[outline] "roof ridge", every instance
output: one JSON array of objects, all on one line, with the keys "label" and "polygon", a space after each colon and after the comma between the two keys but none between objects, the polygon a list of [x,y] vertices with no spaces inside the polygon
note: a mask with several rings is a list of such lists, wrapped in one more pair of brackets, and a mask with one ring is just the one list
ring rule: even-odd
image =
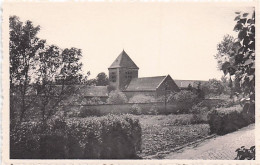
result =
[{"label": "roof ridge", "polygon": [[120,68],[122,67],[135,68],[139,69],[137,65],[134,62],[125,51],[126,50],[123,50],[111,65],[109,68]]}]

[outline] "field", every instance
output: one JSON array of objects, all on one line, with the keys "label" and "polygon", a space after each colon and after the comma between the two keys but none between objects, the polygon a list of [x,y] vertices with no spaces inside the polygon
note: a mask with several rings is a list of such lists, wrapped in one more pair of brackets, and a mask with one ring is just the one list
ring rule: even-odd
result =
[{"label": "field", "polygon": [[155,154],[161,151],[167,151],[174,148],[196,140],[205,137],[209,135],[209,124],[193,124],[192,118],[192,114],[185,114],[183,115],[162,115],[152,116],[146,115],[136,116],[140,121],[142,129],[142,153],[139,155],[142,157]]}]

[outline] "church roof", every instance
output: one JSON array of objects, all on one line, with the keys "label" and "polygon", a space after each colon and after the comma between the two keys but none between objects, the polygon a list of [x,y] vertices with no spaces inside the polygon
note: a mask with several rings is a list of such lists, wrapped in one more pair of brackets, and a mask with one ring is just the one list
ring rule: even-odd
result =
[{"label": "church roof", "polygon": [[133,78],[128,86],[125,91],[155,91],[156,89],[163,81],[167,76],[159,76],[155,77],[149,77],[137,78]]},{"label": "church roof", "polygon": [[123,50],[112,64],[109,68],[109,69],[112,68],[120,68],[122,67],[133,68],[140,69],[137,66],[127,54],[124,50]]}]

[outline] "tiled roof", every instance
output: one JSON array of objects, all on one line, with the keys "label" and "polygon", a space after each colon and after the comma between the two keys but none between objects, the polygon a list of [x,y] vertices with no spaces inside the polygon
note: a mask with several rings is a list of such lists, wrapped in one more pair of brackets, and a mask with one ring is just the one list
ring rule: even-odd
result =
[{"label": "tiled roof", "polygon": [[179,88],[187,88],[190,83],[192,87],[197,87],[197,86],[200,81],[202,85],[204,83],[208,81],[196,80],[174,80],[176,84],[177,84]]},{"label": "tiled roof", "polygon": [[156,90],[156,89],[159,85],[166,77],[167,76],[159,76],[157,77],[149,77],[137,78],[133,78],[130,83],[126,89],[126,91],[152,91]]},{"label": "tiled roof", "polygon": [[120,53],[120,54],[112,64],[109,68],[109,69],[112,68],[118,68],[122,67],[133,68],[140,69],[137,66],[127,54],[124,50]]}]

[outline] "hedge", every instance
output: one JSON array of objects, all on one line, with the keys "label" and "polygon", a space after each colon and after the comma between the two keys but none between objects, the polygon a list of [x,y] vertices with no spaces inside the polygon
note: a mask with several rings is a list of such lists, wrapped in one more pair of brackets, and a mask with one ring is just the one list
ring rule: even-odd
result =
[{"label": "hedge", "polygon": [[27,122],[15,127],[11,130],[11,135],[10,158],[13,159],[134,159],[138,158],[137,153],[141,151],[141,128],[138,120],[130,115],[109,115],[101,117],[75,118],[65,120],[58,118],[51,120],[47,125],[43,125],[40,123]]},{"label": "hedge", "polygon": [[246,104],[243,108],[238,105],[233,107],[225,108],[220,109],[222,110],[216,110],[216,109],[209,112],[208,116],[208,120],[210,127],[210,129],[211,133],[215,133],[219,135],[223,135],[237,130],[250,124],[255,122],[255,105],[253,104]]}]

